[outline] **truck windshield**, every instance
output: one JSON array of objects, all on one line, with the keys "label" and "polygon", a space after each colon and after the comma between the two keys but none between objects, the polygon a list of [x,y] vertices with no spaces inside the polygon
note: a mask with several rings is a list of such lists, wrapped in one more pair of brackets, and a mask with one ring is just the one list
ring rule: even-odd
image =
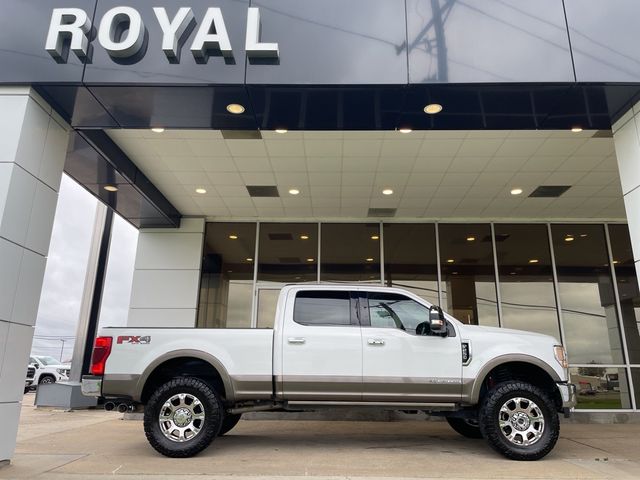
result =
[{"label": "truck windshield", "polygon": [[40,356],[36,358],[42,363],[47,366],[52,365],[58,365],[62,362],[52,357],[48,356]]}]

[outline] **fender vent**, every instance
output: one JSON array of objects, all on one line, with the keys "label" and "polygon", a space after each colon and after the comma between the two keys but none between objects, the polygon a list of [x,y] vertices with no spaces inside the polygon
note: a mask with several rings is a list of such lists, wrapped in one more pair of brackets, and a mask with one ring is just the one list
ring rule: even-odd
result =
[{"label": "fender vent", "polygon": [[467,342],[463,342],[461,343],[462,355],[462,361],[464,365],[468,364],[471,358],[470,353],[469,343]]}]

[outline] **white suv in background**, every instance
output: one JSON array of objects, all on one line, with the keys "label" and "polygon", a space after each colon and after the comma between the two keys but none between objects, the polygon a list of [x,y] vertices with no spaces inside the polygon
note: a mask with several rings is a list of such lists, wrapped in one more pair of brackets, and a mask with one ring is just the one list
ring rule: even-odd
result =
[{"label": "white suv in background", "polygon": [[61,363],[60,361],[50,356],[30,356],[30,365],[34,366],[36,370],[33,380],[33,385],[54,383],[60,381],[67,381],[70,370],[70,365]]}]

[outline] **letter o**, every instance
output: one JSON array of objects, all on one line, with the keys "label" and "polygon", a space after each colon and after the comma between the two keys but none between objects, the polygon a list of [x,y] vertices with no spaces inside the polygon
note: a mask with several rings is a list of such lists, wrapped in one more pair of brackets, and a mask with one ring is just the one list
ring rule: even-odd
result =
[{"label": "letter o", "polygon": [[[139,13],[136,9],[129,7],[116,7],[107,11],[102,18],[99,27],[98,36],[98,40],[100,44],[108,53],[112,57],[123,58],[130,57],[138,53],[142,47],[144,42],[145,26]],[[120,25],[126,22],[129,22],[129,28],[124,37],[116,41],[114,39]]]}]

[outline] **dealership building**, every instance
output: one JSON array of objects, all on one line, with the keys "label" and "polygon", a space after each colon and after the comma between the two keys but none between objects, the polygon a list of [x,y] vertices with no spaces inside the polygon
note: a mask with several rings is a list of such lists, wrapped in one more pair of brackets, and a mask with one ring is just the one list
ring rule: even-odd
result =
[{"label": "dealership building", "polygon": [[10,459],[14,451],[25,369],[30,350],[62,172],[66,173],[140,231],[127,325],[139,327],[272,328],[278,290],[287,283],[352,282],[403,287],[440,306],[464,323],[522,329],[554,335],[567,347],[572,380],[579,387],[578,409],[632,414],[640,409],[640,136],[640,4],[634,0],[308,0],[192,0],[183,3],[103,0],[5,0],[0,21],[0,413],[0,460]]}]

